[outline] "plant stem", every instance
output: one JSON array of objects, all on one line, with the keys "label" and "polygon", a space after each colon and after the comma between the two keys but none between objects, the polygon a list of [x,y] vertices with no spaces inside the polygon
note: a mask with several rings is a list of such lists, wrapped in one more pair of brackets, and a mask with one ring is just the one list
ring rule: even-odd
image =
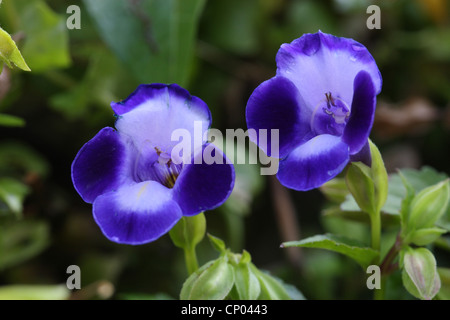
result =
[{"label": "plant stem", "polygon": [[374,294],[374,299],[377,300],[384,300],[385,298],[385,297],[387,278],[386,276],[382,275],[380,281],[380,289],[375,289]]},{"label": "plant stem", "polygon": [[370,213],[371,227],[371,234],[372,248],[377,251],[379,252],[380,250],[381,227],[381,217],[380,212],[375,212],[371,214]]},{"label": "plant stem", "polygon": [[400,251],[402,246],[402,241],[400,233],[399,233],[394,244],[386,255],[380,266],[381,271],[382,275],[387,275],[393,271],[394,269],[395,271],[395,265],[392,264],[395,259]]},{"label": "plant stem", "polygon": [[189,275],[190,275],[195,272],[198,268],[198,263],[195,248],[195,246],[189,246],[184,249],[185,261],[187,270]]}]

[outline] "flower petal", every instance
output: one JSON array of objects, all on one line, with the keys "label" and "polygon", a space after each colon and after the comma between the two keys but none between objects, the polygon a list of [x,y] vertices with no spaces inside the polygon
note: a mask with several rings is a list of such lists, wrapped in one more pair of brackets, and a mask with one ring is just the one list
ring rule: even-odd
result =
[{"label": "flower petal", "polygon": [[147,181],[118,189],[100,196],[94,201],[93,208],[94,218],[104,234],[110,240],[119,243],[136,245],[150,242],[157,239],[169,231],[178,221],[182,216],[181,210],[177,203],[173,200],[171,190],[154,181]]},{"label": "flower petal", "polygon": [[[283,158],[294,148],[300,143],[302,139],[310,130],[309,122],[310,112],[307,110],[300,109],[300,99],[297,88],[288,78],[277,76],[264,82],[257,87],[249,98],[246,109],[247,128],[256,130],[256,137],[249,132],[250,139],[260,147],[267,155],[277,157]],[[279,129],[279,142],[272,143],[272,129]],[[262,138],[259,130],[265,129],[266,139]],[[272,150],[272,146],[276,146],[279,150]],[[300,111],[305,111],[306,113],[302,115]]]},{"label": "flower petal", "polygon": [[350,161],[353,162],[361,162],[365,164],[370,167],[371,167],[372,162],[370,146],[369,142],[367,141],[364,145],[360,151],[355,154],[350,156]]},{"label": "flower petal", "polygon": [[[182,209],[183,215],[188,216],[194,215],[206,210],[214,209],[224,203],[231,193],[234,187],[235,175],[234,167],[220,149],[211,144],[206,144],[203,148],[196,153],[193,161],[189,164],[185,164],[176,182],[173,190],[175,199]],[[209,161],[214,159],[218,161]],[[210,159],[209,155],[214,158]]]},{"label": "flower petal", "polygon": [[277,63],[277,74],[288,78],[296,85],[308,108],[314,109],[320,101],[324,98],[324,94],[330,92],[335,96],[350,104],[353,94],[353,80],[361,70],[367,71],[372,79],[377,94],[381,91],[382,81],[380,72],[372,56],[364,46],[352,39],[338,37],[320,32],[313,34],[306,34],[289,44],[283,44],[278,52],[276,59]]},{"label": "flower petal", "polygon": [[[152,84],[148,85],[140,85],[126,100],[111,105],[118,118],[115,125],[118,131],[123,135],[128,137],[134,144],[138,151],[143,148],[150,149],[157,148],[162,151],[170,154],[173,147],[179,141],[172,141],[172,133],[177,129],[183,129],[190,136],[188,137],[192,142],[192,150],[200,146],[206,141],[206,137],[205,133],[211,125],[211,114],[208,107],[205,102],[198,98],[190,95],[188,91],[175,84],[168,85],[160,84]],[[197,121],[198,130],[194,134],[194,129]],[[196,139],[194,146],[194,139]]]},{"label": "flower petal", "polygon": [[341,141],[340,137],[325,134],[317,136],[293,150],[286,159],[280,161],[277,177],[282,184],[289,188],[301,191],[311,190],[320,186],[333,178],[341,172],[347,164],[349,159],[348,146]]},{"label": "flower petal", "polygon": [[75,188],[85,202],[92,203],[96,197],[104,193],[115,189],[124,182],[129,179],[128,165],[127,164],[129,160],[126,151],[126,147],[122,142],[118,133],[113,128],[107,127],[101,130],[98,134],[84,145],[78,153],[72,164],[71,170],[72,180]]},{"label": "flower petal", "polygon": [[364,71],[360,71],[354,79],[354,94],[352,102],[350,117],[347,123],[342,137],[343,141],[349,145],[350,149],[350,154],[352,155],[360,151],[364,146],[366,144],[373,124],[376,104],[376,97],[373,84],[370,75]]}]

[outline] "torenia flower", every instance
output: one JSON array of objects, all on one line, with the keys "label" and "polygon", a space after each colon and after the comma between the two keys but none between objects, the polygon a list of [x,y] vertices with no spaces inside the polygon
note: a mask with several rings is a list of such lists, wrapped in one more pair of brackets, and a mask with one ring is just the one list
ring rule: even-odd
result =
[{"label": "torenia flower", "polygon": [[279,130],[279,150],[271,150],[271,141],[263,145],[256,136],[252,139],[270,156],[279,157],[280,161],[277,176],[280,182],[287,187],[297,190],[309,190],[320,186],[333,178],[343,170],[349,161],[359,161],[370,162],[370,151],[368,145],[368,138],[373,122],[377,95],[381,90],[382,82],[381,75],[373,58],[365,47],[352,39],[338,37],[320,32],[313,34],[306,34],[289,44],[283,44],[276,55],[277,69],[276,76],[264,82],[255,89],[248,102],[246,112],[248,129],[256,129]]},{"label": "torenia flower", "polygon": [[[126,100],[110,104],[117,118],[115,125],[117,131],[110,127],[103,128],[97,135],[84,145],[78,153],[72,165],[72,180],[76,190],[85,201],[93,204],[93,217],[106,237],[114,242],[137,245],[155,240],[166,233],[184,216],[191,216],[221,205],[229,196],[234,185],[234,168],[222,152],[206,141],[206,133],[211,123],[211,116],[209,108],[203,101],[177,85],[152,84],[140,85]],[[177,128],[192,137],[200,137],[200,143],[188,142],[193,147],[171,152],[178,146],[178,141],[172,141],[172,134]],[[204,162],[202,157],[204,149],[208,149],[208,154],[224,161]]]}]

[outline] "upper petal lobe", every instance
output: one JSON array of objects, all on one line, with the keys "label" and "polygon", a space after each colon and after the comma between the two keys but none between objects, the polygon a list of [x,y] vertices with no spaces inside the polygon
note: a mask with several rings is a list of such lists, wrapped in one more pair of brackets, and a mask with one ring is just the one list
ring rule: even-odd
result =
[{"label": "upper petal lobe", "polygon": [[[288,78],[277,76],[264,82],[259,86],[255,90],[249,98],[246,109],[247,128],[256,130],[257,137],[250,137],[267,155],[277,157],[284,157],[301,142],[302,138],[310,131],[309,124],[308,126],[310,113],[308,109],[301,109],[301,103],[297,88]],[[272,130],[279,130],[279,141],[272,141]],[[259,129],[265,129],[267,139],[262,139]],[[276,146],[279,150],[272,150],[272,146]]]},{"label": "upper petal lobe", "polygon": [[354,81],[354,94],[352,102],[350,117],[345,127],[342,139],[350,146],[350,154],[352,155],[359,152],[367,142],[371,129],[373,124],[376,104],[376,96],[374,86],[370,76],[367,72],[361,70],[357,75]]},{"label": "upper petal lobe", "polygon": [[206,132],[211,124],[211,115],[208,107],[201,99],[190,95],[188,91],[175,84],[170,85],[157,84],[141,85],[126,99],[118,103],[111,103],[112,107],[118,118],[115,125],[120,134],[127,137],[133,143],[137,150],[157,148],[163,152],[170,153],[172,149],[179,141],[172,141],[172,135],[176,129],[180,129],[186,135],[188,135],[192,143],[192,150],[202,145],[206,140]]},{"label": "upper petal lobe", "polygon": [[76,190],[85,202],[92,203],[96,197],[106,192],[116,189],[129,179],[128,165],[129,157],[126,148],[119,135],[114,129],[107,127],[101,130],[96,136],[89,141],[81,148],[72,164],[72,180]]},{"label": "upper petal lobe", "polygon": [[[183,169],[174,186],[174,197],[182,209],[183,215],[188,216],[194,215],[206,210],[211,210],[221,205],[230,195],[234,186],[235,176],[234,167],[220,149],[216,148],[213,144],[207,144],[201,149],[197,151],[191,164],[184,165]],[[213,159],[207,159],[210,155]]]},{"label": "upper petal lobe", "polygon": [[376,95],[381,91],[382,80],[380,72],[372,56],[363,45],[351,39],[334,36],[320,32],[313,34],[306,34],[289,44],[283,44],[277,54],[277,74],[289,78],[297,87],[301,95],[309,108],[314,108],[325,93],[330,92],[340,98],[347,103],[351,102],[353,95],[353,80],[361,70],[368,72],[374,84]]}]

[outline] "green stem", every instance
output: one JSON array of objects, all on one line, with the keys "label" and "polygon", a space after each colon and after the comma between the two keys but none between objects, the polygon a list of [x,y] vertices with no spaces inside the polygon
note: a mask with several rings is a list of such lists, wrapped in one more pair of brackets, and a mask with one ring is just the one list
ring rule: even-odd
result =
[{"label": "green stem", "polygon": [[195,248],[195,246],[191,246],[184,248],[185,261],[188,273],[190,275],[195,272],[198,268],[198,263]]},{"label": "green stem", "polygon": [[375,212],[377,213],[373,213],[370,215],[371,225],[371,232],[372,248],[377,251],[379,252],[380,250],[381,229],[381,217],[380,212]]},{"label": "green stem", "polygon": [[381,281],[380,285],[380,289],[375,289],[374,294],[374,299],[377,300],[383,300],[385,299],[386,285],[387,276],[381,276],[380,282]]}]

